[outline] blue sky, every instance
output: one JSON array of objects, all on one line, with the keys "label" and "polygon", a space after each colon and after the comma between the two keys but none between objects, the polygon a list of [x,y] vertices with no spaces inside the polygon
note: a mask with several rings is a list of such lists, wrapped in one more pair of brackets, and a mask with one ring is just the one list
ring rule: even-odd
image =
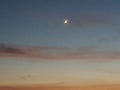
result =
[{"label": "blue sky", "polygon": [[[4,43],[20,45],[47,46],[58,46],[73,47],[88,46],[92,45],[95,46],[99,46],[107,48],[106,45],[107,42],[107,46],[113,44],[111,48],[117,47],[118,49],[119,42],[118,44],[119,38],[119,24],[120,20],[119,13],[119,4],[120,2],[118,0],[112,1],[114,0],[101,0],[103,1],[95,0],[90,0],[92,1],[84,0],[75,0],[58,1],[54,0],[50,1],[46,0],[42,0],[38,1],[39,0],[32,1],[34,0],[30,0],[22,1],[24,0],[18,1],[13,0],[11,1],[7,1],[9,0],[4,1],[2,0],[0,6],[1,6],[0,10],[1,14],[0,16],[1,22],[0,20],[1,25],[0,30],[0,43]],[[69,25],[64,25],[64,23],[63,23],[65,19],[67,19],[72,23]],[[90,23],[94,24],[92,25],[86,25]]]}]

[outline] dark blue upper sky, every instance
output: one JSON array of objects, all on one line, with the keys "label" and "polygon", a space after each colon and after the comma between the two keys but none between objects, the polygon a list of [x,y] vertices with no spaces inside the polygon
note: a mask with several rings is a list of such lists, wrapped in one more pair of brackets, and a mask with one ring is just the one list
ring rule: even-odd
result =
[{"label": "dark blue upper sky", "polygon": [[[120,41],[119,33],[120,13],[119,8],[120,10],[120,1],[118,0],[0,0],[0,43],[5,43],[18,45],[47,46],[55,46],[76,47],[91,46],[115,50],[119,50],[120,46],[119,39]],[[64,22],[65,19],[68,19],[69,22],[68,25],[65,25]]]}]

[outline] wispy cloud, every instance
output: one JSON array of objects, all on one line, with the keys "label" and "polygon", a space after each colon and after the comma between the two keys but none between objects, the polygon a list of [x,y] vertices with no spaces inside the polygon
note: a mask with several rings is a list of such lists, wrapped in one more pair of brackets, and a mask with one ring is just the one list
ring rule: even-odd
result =
[{"label": "wispy cloud", "polygon": [[17,48],[5,45],[6,44],[0,44],[0,54],[24,54],[24,50],[23,52],[20,48]]},{"label": "wispy cloud", "polygon": [[39,58],[43,60],[61,60],[59,59],[68,60],[77,60],[75,59],[80,60],[84,59],[89,60],[97,60],[101,59],[99,60],[115,59],[119,59],[120,57],[120,52],[114,51],[108,51],[100,50],[99,48],[95,47],[82,47],[78,48],[74,49],[76,48],[72,48],[56,47],[31,47],[23,48],[13,47],[2,44],[0,46],[0,57],[18,57],[16,56],[24,57],[35,58]]}]

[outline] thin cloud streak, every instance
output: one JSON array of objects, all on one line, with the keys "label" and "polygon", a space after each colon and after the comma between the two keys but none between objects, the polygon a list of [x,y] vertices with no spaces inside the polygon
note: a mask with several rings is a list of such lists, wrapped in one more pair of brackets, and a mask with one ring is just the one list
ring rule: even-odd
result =
[{"label": "thin cloud streak", "polygon": [[35,47],[19,48],[17,46],[17,48],[2,44],[0,46],[0,57],[18,57],[39,58],[43,60],[84,60],[82,59],[89,60],[96,60],[94,61],[104,60],[102,61],[106,60],[119,59],[120,57],[120,52],[114,51],[100,51],[100,49],[96,47],[81,47],[77,49],[73,48],[69,48],[57,47]]}]

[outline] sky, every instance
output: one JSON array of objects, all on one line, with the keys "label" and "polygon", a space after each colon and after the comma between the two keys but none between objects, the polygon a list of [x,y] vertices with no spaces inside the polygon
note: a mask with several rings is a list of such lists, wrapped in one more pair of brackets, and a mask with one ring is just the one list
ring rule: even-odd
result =
[{"label": "sky", "polygon": [[[119,73],[120,65],[120,60],[119,62],[120,56],[120,24],[119,26],[120,20],[120,0],[0,0],[0,61],[0,85],[4,85],[39,84],[77,85],[86,84],[93,84],[97,83],[101,84],[106,83],[104,84],[120,83],[120,71]],[[64,23],[65,20],[68,20],[68,22]]]}]

